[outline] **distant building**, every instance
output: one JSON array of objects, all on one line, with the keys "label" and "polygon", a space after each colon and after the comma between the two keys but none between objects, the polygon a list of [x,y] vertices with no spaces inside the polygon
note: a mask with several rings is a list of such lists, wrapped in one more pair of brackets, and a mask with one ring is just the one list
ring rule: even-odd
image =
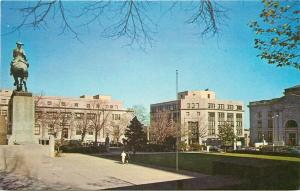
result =
[{"label": "distant building", "polygon": [[[98,95],[90,96],[83,95],[78,98],[71,98],[56,96],[34,96],[35,104],[35,123],[34,132],[36,141],[45,139],[49,139],[49,135],[54,134],[58,140],[61,136],[66,140],[80,140],[83,129],[87,130],[84,140],[87,141],[94,141],[95,137],[95,125],[101,126],[96,129],[102,129],[98,132],[97,141],[101,142],[105,142],[105,138],[108,136],[112,142],[121,142],[124,137],[124,133],[125,129],[133,117],[133,111],[129,110],[123,108],[123,103],[120,101],[112,100],[111,96]],[[11,131],[12,124],[9,124],[10,111],[8,106],[11,98],[12,92],[11,90],[0,90],[0,115],[5,116],[6,121],[7,135],[8,142],[12,142]]]},{"label": "distant building", "polygon": [[[150,140],[154,141],[156,135],[151,134],[151,129],[156,120],[161,120],[162,116],[168,116],[175,124],[179,124],[181,141],[184,141],[189,144],[196,143],[201,143],[205,141],[211,145],[214,141],[218,143],[218,127],[223,125],[226,121],[231,124],[236,135],[240,137],[244,137],[244,129],[243,125],[244,117],[244,106],[242,101],[228,101],[216,99],[215,92],[207,90],[198,90],[196,91],[187,91],[178,93],[177,100],[160,103],[152,104],[150,106],[151,111]],[[171,128],[176,129],[173,124]]]},{"label": "distant building", "polygon": [[279,145],[300,145],[300,85],[298,85],[293,87],[285,89],[284,94],[281,98],[277,98],[269,100],[265,100],[250,102],[249,106],[250,110],[250,135],[252,143],[261,142],[265,140],[269,143]]}]

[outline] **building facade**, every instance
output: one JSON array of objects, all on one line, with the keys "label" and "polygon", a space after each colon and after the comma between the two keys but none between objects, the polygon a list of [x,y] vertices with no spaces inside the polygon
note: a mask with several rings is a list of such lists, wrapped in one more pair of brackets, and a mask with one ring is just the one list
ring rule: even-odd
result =
[{"label": "building facade", "polygon": [[[94,141],[97,136],[97,142],[105,142],[106,137],[109,137],[110,141],[114,143],[121,142],[124,137],[124,132],[130,121],[133,117],[133,111],[123,108],[123,103],[120,101],[114,100],[109,96],[100,95],[90,96],[84,95],[77,98],[71,98],[55,96],[34,96],[35,106],[35,117],[34,136],[37,142],[40,140],[48,140],[50,135],[54,135],[58,139],[62,138],[66,140],[80,140],[83,138],[84,141]],[[0,105],[0,115],[4,116],[6,120],[7,138],[9,143],[13,142],[13,138],[11,134],[12,130],[12,125],[9,121],[10,116],[9,105],[12,93],[10,90],[1,90],[0,93],[1,100]],[[84,138],[81,136],[84,134]]]},{"label": "building facade", "polygon": [[264,140],[270,144],[279,145],[300,145],[300,127],[299,129],[300,121],[300,85],[298,85],[293,87],[285,89],[284,94],[281,98],[277,98],[269,100],[265,100],[250,102],[249,106],[250,112],[250,134],[252,143],[261,142]]},{"label": "building facade", "polygon": [[222,126],[226,122],[231,124],[234,131],[237,136],[242,137],[244,136],[244,128],[243,124],[244,118],[244,106],[242,101],[228,101],[216,99],[216,95],[215,92],[207,90],[199,90],[197,91],[187,91],[178,93],[177,100],[167,102],[152,104],[150,106],[151,111],[150,115],[151,119],[150,132],[150,141],[151,139],[151,128],[154,128],[156,121],[167,116],[175,125],[168,127],[176,130],[176,126],[179,126],[181,141],[184,141],[189,144],[196,143],[202,144],[204,141],[209,142],[214,140],[218,141],[218,127]]}]

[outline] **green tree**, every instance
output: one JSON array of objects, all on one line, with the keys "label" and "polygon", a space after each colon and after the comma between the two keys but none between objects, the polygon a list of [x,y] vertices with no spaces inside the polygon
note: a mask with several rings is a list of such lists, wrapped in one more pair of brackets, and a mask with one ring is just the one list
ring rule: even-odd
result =
[{"label": "green tree", "polygon": [[225,153],[226,151],[226,147],[231,146],[233,145],[234,141],[234,140],[236,137],[234,133],[234,131],[233,126],[229,123],[225,122],[223,125],[219,126],[218,131],[219,129],[219,132],[218,137],[219,137],[221,141],[223,146],[225,146]]},{"label": "green tree", "polygon": [[126,143],[132,150],[135,155],[136,150],[141,148],[142,146],[146,144],[147,141],[145,132],[143,130],[143,126],[139,121],[136,116],[131,120],[130,124],[125,131]]},{"label": "green tree", "polygon": [[254,21],[250,22],[249,26],[254,30],[256,34],[256,38],[254,40],[255,44],[255,48],[259,50],[260,52],[258,56],[262,59],[267,60],[268,64],[274,64],[279,67],[287,66],[291,66],[296,68],[300,70],[300,64],[299,60],[300,54],[299,46],[300,34],[300,16],[299,18],[300,10],[300,5],[299,1],[286,1],[266,0],[262,0],[264,7],[260,14],[260,18],[259,21]]}]

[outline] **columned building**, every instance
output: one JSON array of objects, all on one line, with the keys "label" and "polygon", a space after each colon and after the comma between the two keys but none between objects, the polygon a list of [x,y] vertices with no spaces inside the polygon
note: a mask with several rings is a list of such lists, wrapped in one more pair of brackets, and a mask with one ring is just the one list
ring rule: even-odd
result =
[{"label": "columned building", "polygon": [[[220,100],[216,98],[215,92],[207,90],[198,90],[194,91],[186,91],[178,93],[177,100],[153,104],[150,105],[151,115],[150,136],[150,140],[155,141],[155,135],[151,134],[151,128],[164,128],[168,126],[176,132],[176,126],[179,126],[181,141],[184,141],[189,144],[196,143],[202,144],[204,141],[209,144],[213,142],[218,142],[218,128],[226,123],[230,123],[235,133],[239,137],[244,137],[244,107],[243,102],[239,101]],[[170,121],[158,127],[156,127],[156,121],[161,121],[167,119]]]},{"label": "columned building", "polygon": [[[35,118],[34,135],[37,143],[40,140],[48,140],[50,135],[54,135],[58,139],[62,138],[66,140],[81,140],[83,132],[84,134],[84,141],[94,141],[97,135],[97,142],[105,142],[106,137],[109,137],[111,142],[117,143],[118,142],[122,142],[122,138],[124,138],[124,134],[125,128],[129,125],[130,121],[133,117],[133,111],[129,110],[123,108],[123,104],[121,101],[113,100],[110,96],[100,95],[90,96],[84,95],[77,98],[72,98],[56,96],[34,96],[35,104]],[[12,91],[10,90],[0,90],[0,115],[4,116],[6,120],[7,138],[9,143],[13,142],[12,129],[12,124],[9,123],[10,114],[9,107]]]},{"label": "columned building", "polygon": [[250,135],[252,143],[261,142],[264,140],[271,144],[278,145],[300,145],[300,85],[298,85],[293,87],[285,89],[284,94],[281,98],[277,98],[269,100],[265,100],[250,102],[249,106],[250,112]]}]

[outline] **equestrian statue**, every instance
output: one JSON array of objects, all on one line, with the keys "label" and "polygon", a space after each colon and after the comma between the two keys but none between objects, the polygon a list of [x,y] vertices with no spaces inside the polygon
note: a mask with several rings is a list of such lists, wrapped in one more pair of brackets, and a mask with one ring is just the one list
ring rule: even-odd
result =
[{"label": "equestrian statue", "polygon": [[15,82],[14,81],[14,86],[16,86],[16,91],[23,91],[23,86],[24,84],[24,89],[26,93],[27,91],[26,81],[28,77],[28,70],[29,64],[26,57],[25,50],[24,52],[23,45],[25,45],[21,42],[16,42],[17,47],[13,50],[13,59],[11,63],[10,74],[11,75],[13,75]]}]

